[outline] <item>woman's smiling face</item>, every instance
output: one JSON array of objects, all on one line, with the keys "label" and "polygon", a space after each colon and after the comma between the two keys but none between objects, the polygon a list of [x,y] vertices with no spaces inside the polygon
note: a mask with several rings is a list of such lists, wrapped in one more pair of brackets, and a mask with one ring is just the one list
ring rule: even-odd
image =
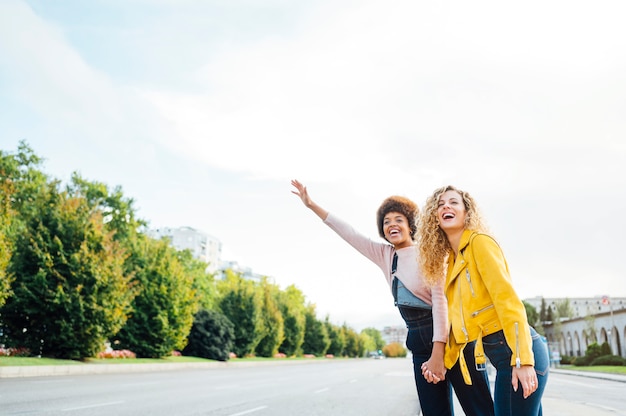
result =
[{"label": "woman's smiling face", "polygon": [[437,217],[440,228],[445,232],[462,229],[465,227],[465,220],[467,213],[462,196],[457,191],[449,190],[440,195],[438,204]]},{"label": "woman's smiling face", "polygon": [[412,245],[411,230],[407,218],[401,213],[392,211],[386,214],[383,219],[383,229],[386,240],[392,244],[397,248],[403,248]]}]

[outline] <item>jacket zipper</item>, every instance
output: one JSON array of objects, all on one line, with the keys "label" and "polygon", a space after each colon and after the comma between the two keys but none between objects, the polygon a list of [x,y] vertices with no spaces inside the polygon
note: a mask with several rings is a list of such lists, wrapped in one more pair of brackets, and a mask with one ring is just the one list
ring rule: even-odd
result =
[{"label": "jacket zipper", "polygon": [[515,364],[517,368],[520,368],[521,366],[520,354],[519,349],[519,329],[518,322],[515,322],[515,326],[516,350],[516,357]]},{"label": "jacket zipper", "polygon": [[460,304],[460,313],[462,324],[461,329],[464,334],[466,339],[465,340],[467,343],[469,340],[469,335],[465,325],[464,315],[463,312],[463,302],[461,294],[461,286],[459,283],[458,287]]},{"label": "jacket zipper", "polygon": [[492,304],[473,312],[472,312],[471,316],[474,317],[475,317],[479,314],[485,311],[493,308],[495,306]]},{"label": "jacket zipper", "polygon": [[469,269],[466,268],[466,278],[468,282],[470,289],[472,297],[475,297],[475,293],[474,291],[472,282],[470,276]]}]

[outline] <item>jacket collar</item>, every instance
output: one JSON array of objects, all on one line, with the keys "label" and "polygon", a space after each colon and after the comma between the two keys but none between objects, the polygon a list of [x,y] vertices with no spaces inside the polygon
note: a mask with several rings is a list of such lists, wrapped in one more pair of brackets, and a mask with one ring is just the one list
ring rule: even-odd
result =
[{"label": "jacket collar", "polygon": [[454,263],[452,266],[452,272],[450,275],[453,280],[466,266],[464,251],[470,243],[470,238],[475,231],[466,229],[463,233],[460,240],[458,254],[455,258],[453,251],[450,258],[454,258]]}]

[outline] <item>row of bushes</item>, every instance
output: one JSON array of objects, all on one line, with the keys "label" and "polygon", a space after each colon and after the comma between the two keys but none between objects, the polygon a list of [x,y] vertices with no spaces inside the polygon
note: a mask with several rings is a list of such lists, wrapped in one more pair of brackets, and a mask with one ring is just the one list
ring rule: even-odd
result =
[{"label": "row of bushes", "polygon": [[562,364],[572,363],[575,366],[600,366],[604,365],[611,366],[626,366],[626,359],[612,354],[609,344],[605,342],[601,345],[594,343],[589,345],[584,356],[578,357],[564,357],[561,361]]}]

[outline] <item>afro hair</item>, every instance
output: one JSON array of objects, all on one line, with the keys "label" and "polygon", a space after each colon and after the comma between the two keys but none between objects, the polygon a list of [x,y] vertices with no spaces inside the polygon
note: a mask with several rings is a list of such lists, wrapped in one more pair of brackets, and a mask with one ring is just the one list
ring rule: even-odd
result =
[{"label": "afro hair", "polygon": [[407,219],[409,224],[411,237],[414,241],[417,230],[417,222],[419,214],[419,208],[415,203],[406,197],[398,196],[390,196],[383,201],[377,212],[377,222],[379,234],[382,238],[386,239],[384,235],[383,223],[385,215],[390,212],[398,212],[404,215]]}]

